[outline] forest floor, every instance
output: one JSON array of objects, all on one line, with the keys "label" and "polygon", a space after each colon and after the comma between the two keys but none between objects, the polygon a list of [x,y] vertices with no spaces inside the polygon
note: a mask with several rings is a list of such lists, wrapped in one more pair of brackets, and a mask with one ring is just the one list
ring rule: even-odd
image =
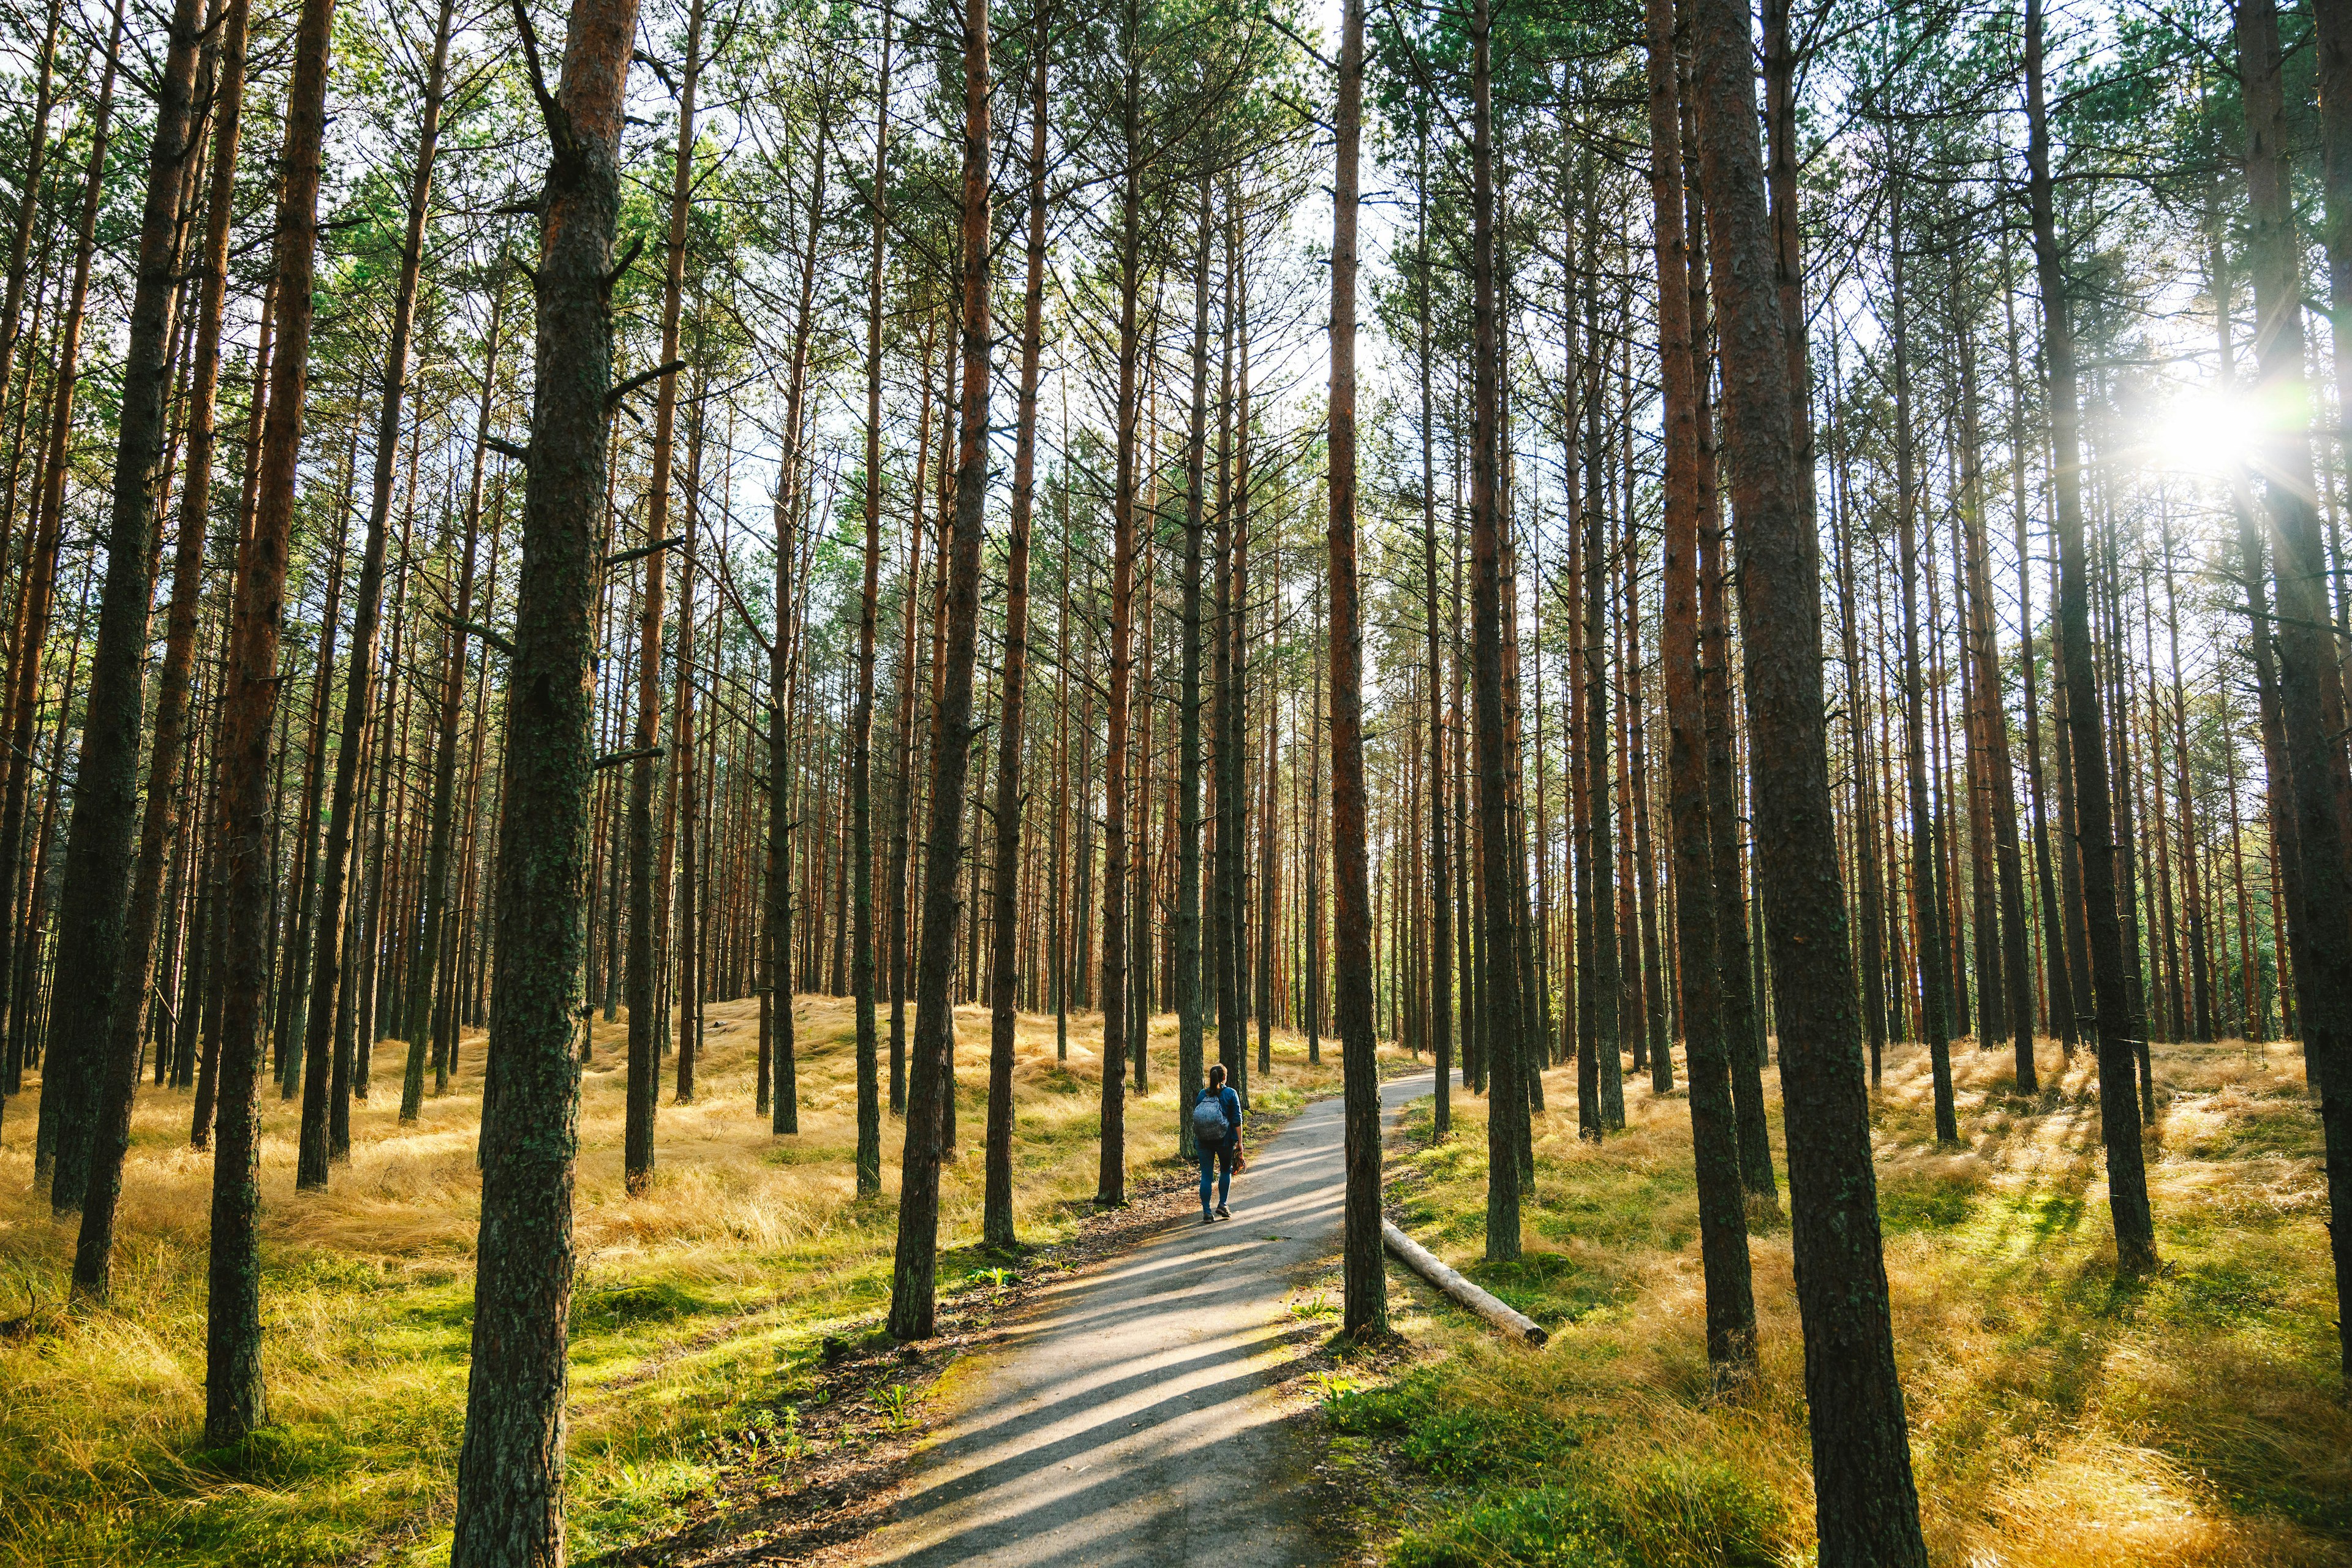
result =
[{"label": "forest floor", "polygon": [[[2114,1273],[2090,1061],[2043,1049],[2042,1094],[2015,1095],[2008,1056],[1955,1048],[1963,1148],[1935,1147],[1925,1053],[1895,1047],[1873,1103],[1890,1287],[1928,1544],[1937,1564],[2267,1567],[2352,1563],[2352,1413],[2337,1399],[2317,1121],[2295,1046],[2157,1047],[2159,1119],[2147,1138],[2163,1271],[2120,1284]],[[802,998],[803,1134],[778,1142],[750,1106],[754,1004],[713,1007],[697,1106],[663,1106],[656,1186],[635,1203],[620,1194],[621,1027],[600,1024],[583,1098],[569,1481],[574,1562],[843,1561],[914,1543],[928,1460],[908,1458],[992,1393],[963,1352],[1013,1341],[1084,1291],[1146,1287],[1152,1247],[1184,1244],[1190,1181],[1163,1158],[1174,1039],[1165,1018],[1153,1035],[1153,1096],[1129,1105],[1130,1209],[1096,1215],[1097,1021],[1074,1019],[1070,1060],[1055,1061],[1051,1018],[1022,1018],[1017,1184],[1027,1255],[1010,1263],[977,1250],[984,1017],[961,1013],[960,1105],[967,1152],[947,1179],[941,1338],[908,1355],[875,1334],[887,1289],[898,1138],[886,1132],[886,1194],[861,1203],[852,1192],[853,1095],[846,1004]],[[1549,1073],[1523,1262],[1483,1265],[1484,1103],[1457,1092],[1453,1136],[1433,1148],[1417,1084],[1391,1135],[1391,1213],[1434,1250],[1553,1330],[1543,1352],[1512,1349],[1398,1268],[1389,1270],[1396,1344],[1363,1352],[1338,1342],[1337,1245],[1280,1280],[1251,1392],[1248,1420],[1282,1426],[1294,1514],[1317,1521],[1316,1552],[1410,1568],[1801,1564],[1812,1554],[1801,1354],[1786,1223],[1760,1217],[1754,1241],[1761,1376],[1737,1405],[1708,1400],[1686,1100],[1627,1082],[1627,1131],[1596,1146],[1577,1141],[1572,1068]],[[29,1186],[33,1094],[12,1105],[0,1161],[1,1311],[0,1395],[0,1564],[429,1563],[444,1559],[463,1399],[478,1188],[472,1159],[481,1042],[468,1037],[461,1079],[403,1130],[386,1061],[374,1103],[354,1114],[355,1159],[323,1196],[293,1194],[291,1108],[265,1102],[266,1351],[273,1426],[233,1453],[200,1448],[206,1158],[186,1149],[186,1094],[142,1091],[111,1308],[78,1313],[63,1303],[73,1238]],[[1300,1042],[1281,1036],[1256,1109],[1279,1120],[1336,1087],[1337,1058],[1309,1069]],[[1247,1207],[1202,1237],[1243,1245],[1260,1234]]]},{"label": "forest floor", "polygon": [[[1873,1107],[1888,1281],[1930,1561],[1956,1566],[2267,1568],[2352,1563],[2352,1410],[2340,1401],[2318,1120],[2295,1045],[2156,1046],[2158,1119],[2146,1137],[2162,1270],[2146,1280],[2116,1279],[2092,1062],[2042,1045],[2041,1095],[2019,1097],[2010,1055],[1954,1047],[1962,1147],[1937,1148],[1926,1052],[1892,1049]],[[1549,1072],[1522,1262],[1484,1265],[1485,1104],[1456,1094],[1453,1136],[1433,1148],[1428,1100],[1412,1106],[1390,1141],[1391,1214],[1434,1251],[1552,1330],[1543,1351],[1515,1349],[1392,1267],[1391,1300],[1412,1352],[1323,1377],[1321,1476],[1374,1557],[1402,1568],[1809,1564],[1814,1542],[1801,1352],[1787,1224],[1765,1219],[1751,1242],[1762,1358],[1758,1384],[1735,1405],[1709,1400],[1687,1101],[1627,1080],[1627,1131],[1595,1146],[1577,1140],[1573,1068]],[[1766,1069],[1777,1158],[1781,1152],[1776,1070]]]},{"label": "forest floor", "polygon": [[[1067,1061],[1056,1059],[1053,1017],[1023,1015],[1017,1046],[1016,1220],[1034,1252],[1010,1261],[978,1248],[987,1041],[985,1011],[959,1009],[958,1100],[964,1157],[949,1168],[942,1194],[942,1339],[910,1357],[879,1342],[895,1226],[900,1129],[886,1125],[884,1194],[863,1201],[854,1194],[855,1084],[849,1004],[798,998],[801,1133],[780,1141],[753,1109],[757,1002],[712,1005],[694,1105],[660,1108],[655,1187],[631,1201],[620,1184],[625,1023],[597,1023],[582,1099],[567,1483],[573,1561],[666,1561],[732,1481],[790,1476],[808,1552],[856,1535],[924,1424],[927,1381],[1024,1294],[1163,1221],[1189,1168],[1172,1165],[1174,1020],[1154,1021],[1149,1098],[1128,1100],[1129,1211],[1097,1215],[1099,1018],[1073,1016]],[[399,1045],[378,1047],[372,1100],[353,1105],[353,1158],[321,1195],[293,1191],[296,1107],[264,1088],[263,1154],[265,1372],[271,1425],[235,1451],[201,1447],[208,1156],[188,1147],[188,1093],[142,1088],[134,1120],[110,1305],[98,1311],[67,1304],[74,1228],[54,1223],[30,1168],[37,1078],[9,1106],[0,1178],[0,1564],[429,1563],[445,1560],[462,1421],[479,1188],[474,1161],[483,1039],[467,1036],[449,1093],[427,1100],[417,1124],[397,1122]],[[1276,1033],[1272,1074],[1254,1086],[1254,1113],[1277,1121],[1338,1086],[1337,1054],[1310,1068],[1302,1040]]]}]

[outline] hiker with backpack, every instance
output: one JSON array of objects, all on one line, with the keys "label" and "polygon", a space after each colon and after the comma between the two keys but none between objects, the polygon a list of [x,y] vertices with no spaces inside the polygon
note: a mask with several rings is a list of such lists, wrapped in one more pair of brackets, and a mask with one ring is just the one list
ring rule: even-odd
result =
[{"label": "hiker with backpack", "polygon": [[[1222,1063],[1209,1067],[1209,1081],[1198,1096],[1191,1113],[1201,1173],[1200,1194],[1203,1225],[1230,1217],[1226,1203],[1233,1173],[1246,1168],[1242,1148],[1242,1113],[1237,1093],[1227,1082],[1227,1070]],[[1210,1201],[1213,1176],[1216,1189],[1213,1211]]]}]

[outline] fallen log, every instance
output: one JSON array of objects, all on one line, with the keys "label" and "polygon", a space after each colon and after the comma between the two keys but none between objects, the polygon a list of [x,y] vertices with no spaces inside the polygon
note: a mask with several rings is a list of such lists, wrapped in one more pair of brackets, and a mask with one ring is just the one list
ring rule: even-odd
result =
[{"label": "fallen log", "polygon": [[1540,1346],[1547,1342],[1548,1333],[1541,1326],[1473,1283],[1423,1247],[1393,1224],[1383,1219],[1382,1231],[1387,1248],[1424,1279],[1507,1336],[1529,1346]]}]

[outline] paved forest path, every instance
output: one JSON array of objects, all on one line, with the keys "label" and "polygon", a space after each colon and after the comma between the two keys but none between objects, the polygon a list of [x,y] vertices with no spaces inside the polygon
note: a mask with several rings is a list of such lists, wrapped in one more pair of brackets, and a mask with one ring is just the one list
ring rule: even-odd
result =
[{"label": "paved forest path", "polygon": [[[1233,1188],[1233,1219],[1204,1226],[1191,1215],[1128,1251],[1041,1292],[1004,1339],[957,1378],[958,1391],[936,1436],[916,1459],[894,1521],[871,1540],[866,1562],[921,1568],[959,1564],[999,1568],[1293,1568],[1329,1558],[1304,1506],[1305,1465],[1267,1389],[1330,1323],[1308,1328],[1286,1310],[1292,1290],[1339,1247],[1342,1208],[1342,1103],[1337,1097],[1312,1104],[1259,1151]],[[1425,1071],[1382,1084],[1384,1114],[1433,1090],[1433,1074]]]}]

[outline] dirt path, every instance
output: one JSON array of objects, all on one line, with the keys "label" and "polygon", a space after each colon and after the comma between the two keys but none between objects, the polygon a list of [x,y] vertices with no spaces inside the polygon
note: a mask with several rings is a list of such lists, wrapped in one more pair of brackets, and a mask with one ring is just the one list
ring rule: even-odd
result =
[{"label": "dirt path", "polygon": [[[1342,1104],[1337,1098],[1310,1106],[1252,1158],[1250,1170],[1234,1183],[1232,1220],[1206,1226],[1189,1217],[1097,1268],[1045,1289],[997,1347],[956,1374],[950,1407],[913,1468],[890,1524],[872,1539],[865,1561],[874,1564],[1003,1568],[1164,1568],[1196,1563],[1222,1568],[1290,1568],[1331,1558],[1303,1506],[1306,1465],[1267,1391],[1330,1325],[1307,1323],[1288,1310],[1289,1298],[1315,1264],[1338,1250],[1342,1210]],[[1384,1110],[1432,1091],[1433,1076],[1425,1072],[1382,1085]]]}]

